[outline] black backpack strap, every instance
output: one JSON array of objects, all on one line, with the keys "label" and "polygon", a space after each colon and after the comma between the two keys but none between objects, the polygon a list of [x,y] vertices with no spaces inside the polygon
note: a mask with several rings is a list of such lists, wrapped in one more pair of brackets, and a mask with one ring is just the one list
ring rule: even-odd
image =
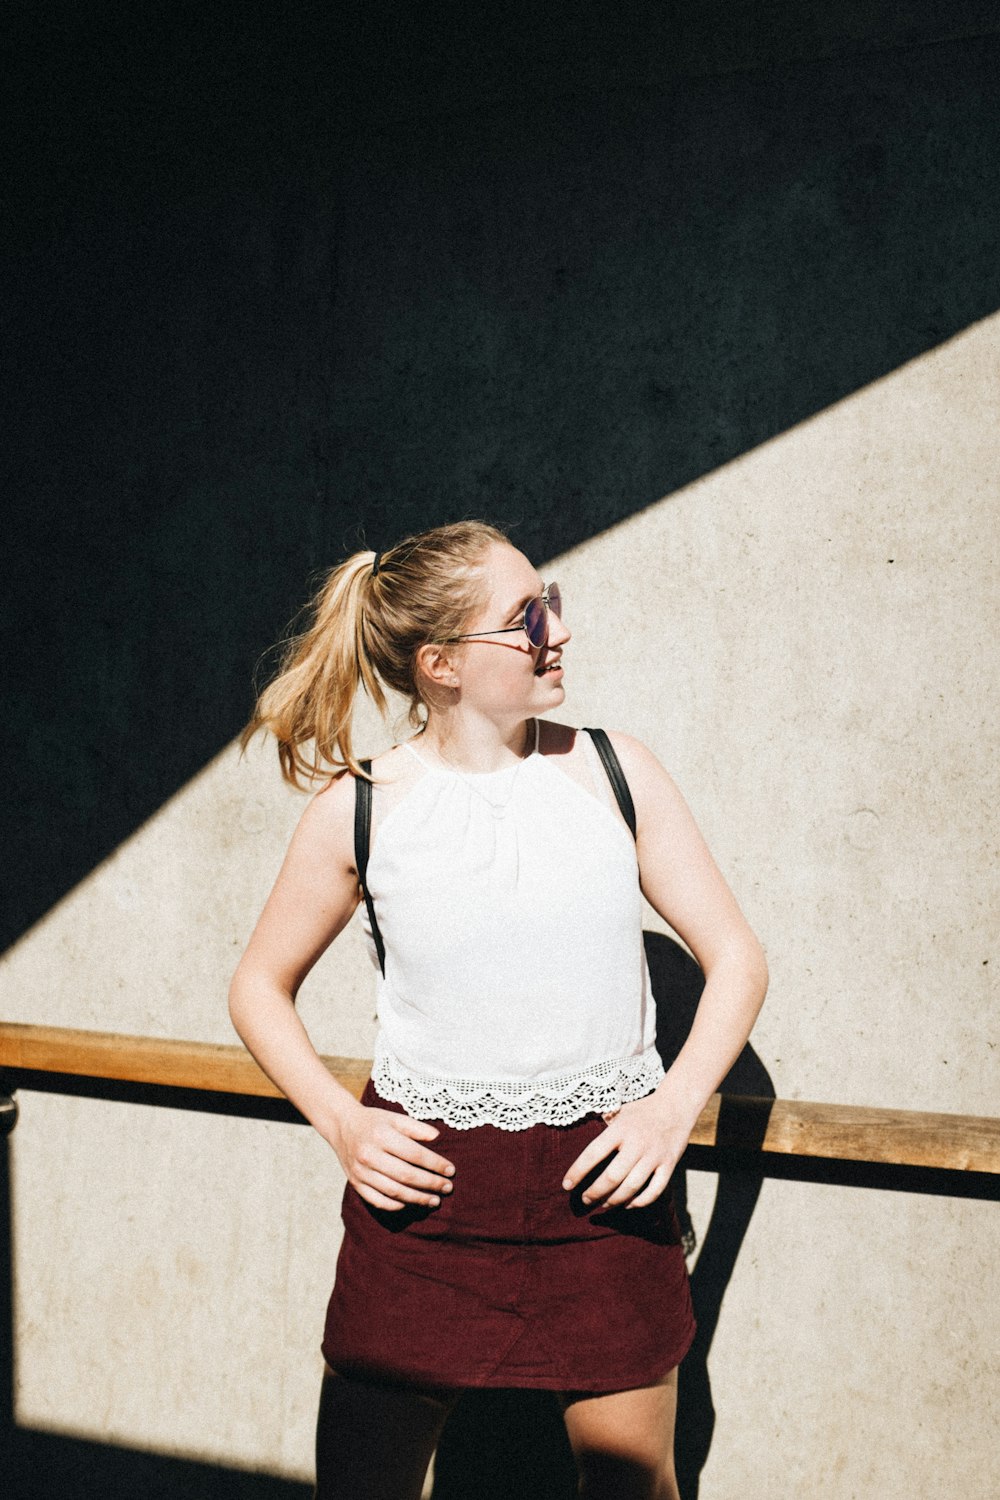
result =
[{"label": "black backpack strap", "polygon": [[[372,783],[363,777],[355,777],[355,809],[354,842],[356,867],[365,902],[382,974],[385,975],[385,953],[383,940],[377,923],[372,900],[366,879],[370,845],[372,798]],[[358,762],[364,772],[371,775],[371,759]]]},{"label": "black backpack strap", "polygon": [[633,838],[636,837],[637,827],[634,806],[627,782],[619,760],[605,731],[599,728],[585,727],[585,731],[590,735],[603,763],[623,816],[631,831]]}]

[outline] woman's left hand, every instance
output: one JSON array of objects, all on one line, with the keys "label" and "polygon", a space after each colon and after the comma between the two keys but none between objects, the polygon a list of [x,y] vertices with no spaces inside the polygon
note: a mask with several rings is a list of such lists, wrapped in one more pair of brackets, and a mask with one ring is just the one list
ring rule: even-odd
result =
[{"label": "woman's left hand", "polygon": [[605,1208],[626,1206],[633,1208],[649,1206],[662,1194],[688,1141],[694,1122],[682,1117],[669,1101],[655,1093],[636,1101],[624,1104],[612,1118],[604,1131],[591,1142],[572,1164],[563,1181],[563,1188],[570,1192],[607,1158],[612,1156],[605,1169],[582,1193],[584,1204],[602,1203]]}]

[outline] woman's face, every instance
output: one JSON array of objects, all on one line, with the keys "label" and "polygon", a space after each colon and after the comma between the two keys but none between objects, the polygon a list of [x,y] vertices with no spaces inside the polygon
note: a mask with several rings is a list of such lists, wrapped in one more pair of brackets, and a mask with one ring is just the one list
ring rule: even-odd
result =
[{"label": "woman's face", "polygon": [[[565,698],[562,669],[559,663],[564,644],[572,637],[561,621],[550,609],[548,616],[548,641],[541,649],[532,646],[523,630],[504,634],[490,634],[462,642],[456,668],[463,699],[498,721],[541,715],[561,703]],[[542,593],[544,582],[525,555],[509,544],[497,544],[488,551],[483,567],[487,599],[478,616],[466,625],[466,632],[503,631],[519,624],[527,600]]]}]

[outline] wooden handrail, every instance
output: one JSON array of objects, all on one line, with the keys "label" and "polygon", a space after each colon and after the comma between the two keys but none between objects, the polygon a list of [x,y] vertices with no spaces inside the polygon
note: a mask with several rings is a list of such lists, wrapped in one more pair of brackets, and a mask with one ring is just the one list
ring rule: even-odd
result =
[{"label": "wooden handrail", "polygon": [[[787,1100],[754,1099],[714,1095],[702,1113],[691,1136],[692,1146],[746,1149],[789,1156],[1000,1174],[1000,1119]],[[11,1070],[19,1087],[31,1087],[31,1074],[56,1074],[266,1098],[282,1096],[242,1047],[0,1022],[0,1068]],[[370,1073],[369,1061],[328,1055],[322,1060],[340,1083],[358,1098]]]},{"label": "wooden handrail", "polygon": [[[243,1047],[0,1022],[0,1068],[85,1077],[270,1098],[283,1096]],[[370,1072],[370,1062],[328,1055],[323,1061],[341,1084],[359,1098]]]}]

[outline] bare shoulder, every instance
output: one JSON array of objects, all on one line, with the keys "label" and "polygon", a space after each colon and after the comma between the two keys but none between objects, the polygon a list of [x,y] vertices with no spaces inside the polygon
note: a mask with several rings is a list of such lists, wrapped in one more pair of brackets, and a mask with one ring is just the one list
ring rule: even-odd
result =
[{"label": "bare shoulder", "polygon": [[355,810],[355,778],[343,770],[310,799],[301,817],[292,841],[298,852],[316,857],[343,869],[354,869],[353,833]]},{"label": "bare shoulder", "polygon": [[[295,836],[296,841],[343,868],[355,870],[354,831],[357,779],[346,771],[342,771],[320,791],[315,794],[304,812]],[[374,816],[376,821],[420,772],[418,763],[399,746],[395,746],[372,759],[371,770],[377,796]]]},{"label": "bare shoulder", "polygon": [[[303,816],[303,821],[308,818],[316,827],[332,834],[341,826],[348,825],[353,829],[353,824],[356,795],[356,778],[344,769],[338,773],[319,791],[314,794]],[[408,768],[406,763],[408,758],[398,745],[371,760],[372,779],[376,785],[392,784],[404,777]]]},{"label": "bare shoulder", "polygon": [[632,735],[617,729],[605,731],[626,773],[631,769],[638,775],[647,774],[654,769],[666,776],[666,770],[653,752],[640,740]]},{"label": "bare shoulder", "polygon": [[685,808],[684,798],[670,774],[652,750],[641,740],[621,730],[607,730],[608,737],[620,762],[634,800],[640,825],[644,808],[649,812],[654,810],[661,815],[671,804],[677,808]]}]

